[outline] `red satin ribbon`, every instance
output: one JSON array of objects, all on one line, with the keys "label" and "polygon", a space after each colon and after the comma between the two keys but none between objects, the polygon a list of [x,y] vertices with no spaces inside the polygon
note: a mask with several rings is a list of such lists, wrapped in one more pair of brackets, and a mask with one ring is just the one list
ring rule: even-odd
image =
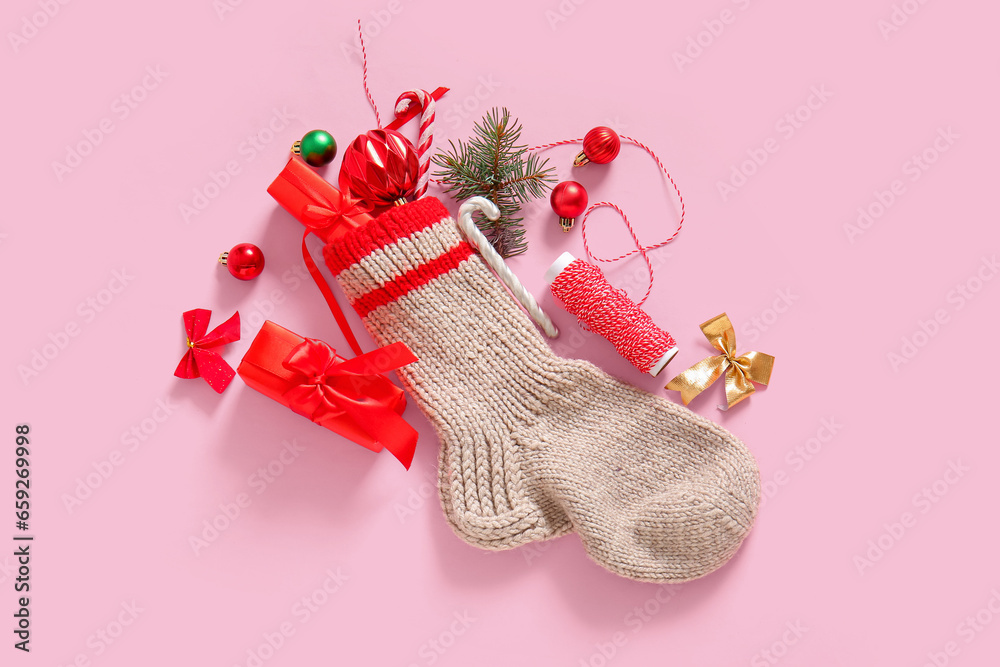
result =
[{"label": "red satin ribbon", "polygon": [[351,349],[358,355],[362,354],[360,345],[331,289],[308,251],[306,240],[309,233],[314,233],[325,243],[373,220],[363,204],[339,191],[299,159],[292,157],[268,189],[269,194],[286,210],[306,227],[301,248],[304,262],[310,274],[321,293]]},{"label": "red satin ribbon", "polygon": [[346,195],[325,180],[298,158],[292,157],[268,189],[269,194],[285,209],[326,243],[351,229],[364,225],[372,219],[365,204]]},{"label": "red satin ribbon", "polygon": [[417,438],[417,432],[397,414],[382,404],[372,400],[368,389],[376,383],[384,383],[386,379],[382,374],[416,361],[416,357],[405,344],[398,342],[339,363],[334,350],[323,341],[307,338],[295,348],[282,363],[285,368],[298,374],[292,386],[284,392],[283,397],[292,410],[320,425],[348,416],[378,444],[389,450],[408,470],[413,459]]},{"label": "red satin ribbon", "polygon": [[328,306],[352,351],[357,355],[362,355],[361,348],[352,330],[344,312],[336,300],[335,295],[318,268],[307,248],[306,241],[309,233],[308,229],[303,235],[301,248],[304,261],[309,272],[315,283],[320,290]]},{"label": "red satin ribbon", "polygon": [[212,311],[205,309],[195,309],[183,313],[184,324],[187,337],[188,349],[176,369],[174,375],[181,378],[189,379],[203,377],[216,392],[222,393],[230,383],[235,375],[234,369],[213,349],[240,339],[240,321],[238,312],[206,335]]}]

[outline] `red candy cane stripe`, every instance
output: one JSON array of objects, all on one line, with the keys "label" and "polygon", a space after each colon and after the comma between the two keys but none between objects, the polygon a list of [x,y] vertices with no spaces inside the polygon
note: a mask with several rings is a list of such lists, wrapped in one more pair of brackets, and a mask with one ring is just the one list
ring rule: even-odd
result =
[{"label": "red candy cane stripe", "polygon": [[435,101],[431,94],[424,90],[412,90],[403,93],[397,100],[395,112],[398,115],[404,113],[408,108],[411,102],[416,102],[422,110],[417,150],[419,158],[419,168],[417,186],[415,192],[415,198],[421,198],[426,194],[429,178],[430,150],[433,137],[433,127],[435,119]]}]

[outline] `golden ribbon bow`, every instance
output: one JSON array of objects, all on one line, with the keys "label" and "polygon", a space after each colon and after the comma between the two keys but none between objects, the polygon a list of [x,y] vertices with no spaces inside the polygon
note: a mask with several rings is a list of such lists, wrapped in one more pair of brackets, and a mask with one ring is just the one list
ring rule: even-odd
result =
[{"label": "golden ribbon bow", "polygon": [[723,354],[704,359],[670,380],[665,389],[681,391],[682,402],[686,405],[696,396],[710,386],[725,372],[727,405],[719,409],[729,409],[756,391],[752,383],[768,384],[774,361],[774,356],[754,351],[736,358],[736,341],[735,332],[727,315],[723,313],[699,326],[711,345]]}]

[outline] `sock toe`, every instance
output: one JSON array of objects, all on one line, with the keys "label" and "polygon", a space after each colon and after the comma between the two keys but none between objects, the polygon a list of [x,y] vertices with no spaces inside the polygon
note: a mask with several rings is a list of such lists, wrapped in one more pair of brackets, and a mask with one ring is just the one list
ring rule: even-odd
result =
[{"label": "sock toe", "polygon": [[686,483],[673,487],[647,499],[636,507],[631,527],[625,526],[619,538],[631,558],[619,565],[628,576],[642,580],[679,582],[691,580],[705,575],[720,567],[734,555],[752,526],[755,510],[750,498],[739,498],[730,490],[713,485]]},{"label": "sock toe", "polygon": [[547,493],[558,500],[578,533],[591,559],[624,577],[651,582],[680,582],[699,578],[721,567],[735,554],[754,523],[760,498],[759,472],[752,454],[740,440],[720,426],[680,406],[614,380],[582,362],[567,362],[567,375],[573,380],[559,407],[564,419],[557,422],[545,420],[514,435],[523,446],[528,475],[542,482]]}]

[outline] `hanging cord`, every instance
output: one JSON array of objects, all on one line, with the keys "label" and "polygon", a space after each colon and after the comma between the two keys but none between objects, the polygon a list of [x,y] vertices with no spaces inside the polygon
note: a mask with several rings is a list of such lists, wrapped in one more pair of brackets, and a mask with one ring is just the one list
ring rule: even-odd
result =
[{"label": "hanging cord", "polygon": [[[631,223],[621,208],[611,202],[603,201],[591,205],[586,211],[581,222],[581,228],[586,254],[597,262],[613,263],[637,254],[641,255],[647,267],[650,279],[645,295],[637,304],[641,307],[648,298],[653,286],[654,278],[652,265],[647,252],[667,245],[677,237],[683,227],[686,211],[684,200],[678,186],[659,158],[649,147],[635,139],[624,135],[619,135],[620,139],[641,148],[651,156],[675,192],[679,203],[679,221],[675,230],[667,239],[651,245],[642,246]],[[622,218],[635,244],[635,249],[613,258],[599,258],[591,252],[586,233],[586,222],[592,212],[599,207],[608,207],[614,209]],[[527,150],[540,151],[564,145],[582,144],[583,139],[579,138],[538,145]]]},{"label": "hanging cord", "polygon": [[[637,253],[641,255],[650,277],[648,286],[642,299],[637,302],[637,306],[641,307],[651,294],[654,280],[654,271],[647,251],[665,245],[670,240],[651,246],[642,246],[631,224],[623,210],[612,202],[602,201],[594,204],[587,210],[581,222],[581,231],[587,255],[596,261],[610,263],[619,261]],[[613,208],[622,218],[636,246],[636,250],[633,250],[614,258],[601,258],[594,255],[590,249],[586,233],[586,221],[592,211],[601,206]]]},{"label": "hanging cord", "polygon": [[382,125],[379,112],[368,86],[368,79],[367,58],[362,27],[361,20],[359,17],[358,22],[358,32],[361,44],[363,60],[363,84],[366,96],[374,112],[378,128],[382,128]]}]

